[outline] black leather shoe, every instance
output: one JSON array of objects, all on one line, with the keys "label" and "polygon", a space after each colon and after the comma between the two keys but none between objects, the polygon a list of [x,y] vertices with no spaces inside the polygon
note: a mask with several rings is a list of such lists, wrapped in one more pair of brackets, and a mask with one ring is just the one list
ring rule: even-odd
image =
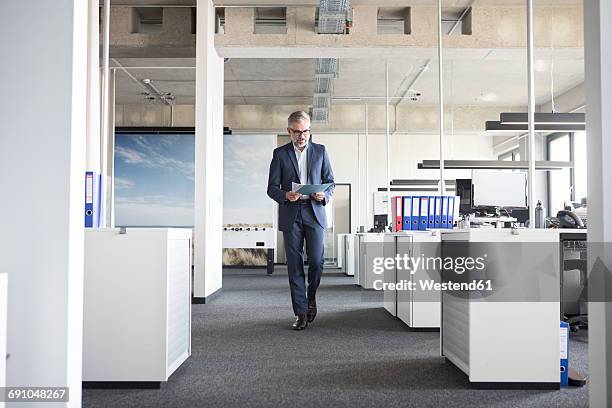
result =
[{"label": "black leather shoe", "polygon": [[309,323],[313,322],[315,318],[317,313],[317,308],[316,301],[317,300],[313,299],[308,301],[308,306],[307,319],[308,323]]},{"label": "black leather shoe", "polygon": [[308,323],[307,320],[306,315],[298,315],[296,318],[295,322],[293,323],[292,328],[294,330],[302,330],[306,328]]}]

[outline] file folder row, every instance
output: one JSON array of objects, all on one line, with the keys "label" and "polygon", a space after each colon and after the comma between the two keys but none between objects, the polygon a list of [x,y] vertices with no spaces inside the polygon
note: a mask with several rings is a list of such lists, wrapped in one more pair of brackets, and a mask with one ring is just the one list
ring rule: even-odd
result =
[{"label": "file folder row", "polygon": [[447,229],[451,229],[456,225],[459,215],[459,196],[396,196],[392,198],[392,209],[393,231],[412,230]]}]

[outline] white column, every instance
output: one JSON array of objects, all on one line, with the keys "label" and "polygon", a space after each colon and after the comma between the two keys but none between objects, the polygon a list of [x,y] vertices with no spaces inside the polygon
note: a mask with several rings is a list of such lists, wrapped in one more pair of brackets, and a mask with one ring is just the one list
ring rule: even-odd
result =
[{"label": "white column", "polygon": [[101,83],[99,56],[100,39],[99,32],[99,0],[89,0],[88,21],[88,58],[87,65],[88,71],[87,94],[87,132],[86,155],[86,170],[100,173],[100,135],[101,117],[100,113]]},{"label": "white column", "polygon": [[86,154],[88,2],[79,0],[33,0],[26,2],[19,0],[3,0],[0,4],[0,34],[3,60],[11,63],[0,64],[3,92],[11,96],[0,100],[0,223],[0,271],[9,273],[9,296],[7,386],[70,386],[70,402],[51,406],[79,407],[81,399],[83,280],[83,211],[85,158]]},{"label": "white column", "polygon": [[214,8],[211,0],[197,0],[196,69],[196,108],[195,119],[196,125],[195,148],[195,217],[194,240],[195,249],[194,296],[199,303],[203,301],[222,287],[222,260],[223,162],[223,87],[224,73],[223,58],[219,57],[214,45],[215,15]]},{"label": "white column", "polygon": [[612,109],[612,45],[610,41],[612,30],[609,22],[612,17],[612,3],[608,0],[592,0],[584,2],[585,52],[585,79],[587,126],[588,213],[589,218],[588,229],[589,251],[588,258],[589,272],[589,310],[589,402],[591,407],[607,407],[612,405],[612,301],[612,287],[610,276],[612,269],[612,190],[612,119],[610,113]]},{"label": "white column", "polygon": [[535,210],[537,202],[535,198],[536,187],[535,172],[536,151],[535,148],[535,126],[534,122],[535,108],[535,84],[534,61],[534,45],[533,4],[533,0],[527,0],[527,56],[528,90],[528,134],[527,138],[528,168],[528,190],[527,194],[528,198],[529,216],[529,228],[534,229],[536,224],[535,221]]}]

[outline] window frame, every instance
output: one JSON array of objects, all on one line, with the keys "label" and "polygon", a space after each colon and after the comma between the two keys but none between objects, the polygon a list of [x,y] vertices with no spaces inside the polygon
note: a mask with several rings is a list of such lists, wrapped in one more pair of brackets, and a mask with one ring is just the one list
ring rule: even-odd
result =
[{"label": "window frame", "polygon": [[[570,166],[569,173],[570,199],[571,203],[576,201],[575,194],[575,185],[576,181],[575,177],[574,160],[575,155],[574,142],[575,141],[574,134],[576,132],[556,132],[558,133],[553,133],[546,136],[546,159],[550,161],[551,157],[550,146],[552,141],[568,136],[569,161],[573,164]],[[547,171],[547,188],[548,210],[549,217],[554,215],[551,212],[551,204],[552,199],[551,190],[551,171]]]}]

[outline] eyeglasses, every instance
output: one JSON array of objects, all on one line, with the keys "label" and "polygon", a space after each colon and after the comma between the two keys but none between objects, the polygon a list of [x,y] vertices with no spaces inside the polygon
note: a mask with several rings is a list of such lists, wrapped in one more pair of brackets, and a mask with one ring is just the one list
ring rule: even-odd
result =
[{"label": "eyeglasses", "polygon": [[307,129],[302,131],[296,130],[289,128],[289,130],[293,135],[298,137],[302,135],[307,136],[309,136],[310,132],[310,129]]}]

